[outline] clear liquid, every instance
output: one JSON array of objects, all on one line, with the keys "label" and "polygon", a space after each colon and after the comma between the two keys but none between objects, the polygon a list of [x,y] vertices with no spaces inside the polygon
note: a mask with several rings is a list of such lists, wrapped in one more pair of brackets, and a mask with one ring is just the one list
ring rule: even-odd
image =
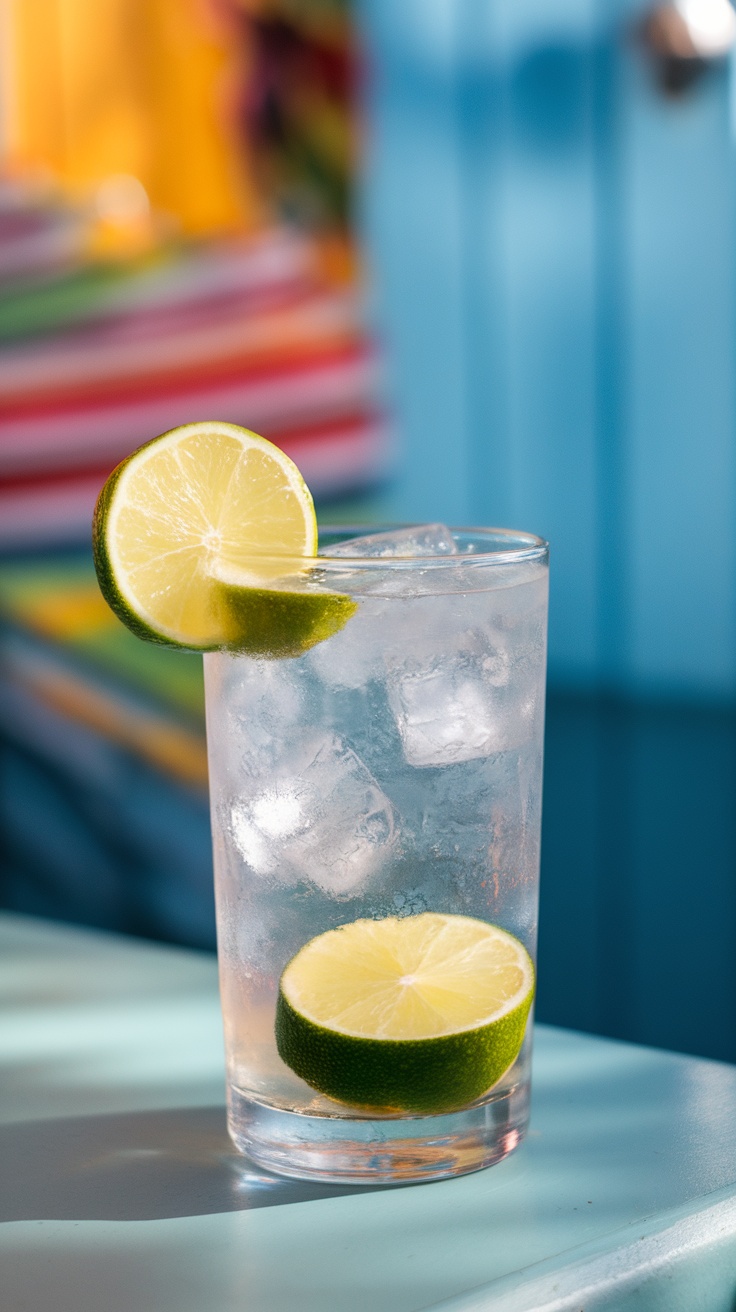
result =
[{"label": "clear liquid", "polygon": [[[357,918],[412,914],[428,910],[475,916],[508,929],[535,955],[541,802],[547,571],[535,564],[475,577],[472,591],[421,595],[362,595],[357,612],[342,631],[296,660],[265,661],[219,653],[205,657],[220,972],[233,1138],[265,1166],[325,1178],[409,1178],[458,1172],[494,1160],[519,1141],[528,1112],[529,1041],[511,1070],[478,1105],[447,1117],[374,1117],[319,1095],[290,1071],[276,1052],[273,1022],[280,975],[290,958],[312,937]],[[374,1151],[393,1137],[397,1145],[394,1165],[377,1168]],[[446,1146],[454,1136],[460,1146],[454,1157]]]}]

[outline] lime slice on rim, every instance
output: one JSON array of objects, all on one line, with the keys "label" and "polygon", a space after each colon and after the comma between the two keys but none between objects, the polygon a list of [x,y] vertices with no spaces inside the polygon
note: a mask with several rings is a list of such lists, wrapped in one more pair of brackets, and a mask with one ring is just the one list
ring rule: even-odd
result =
[{"label": "lime slice on rim", "polygon": [[311,591],[305,604],[297,590],[281,593],[259,639],[256,620],[267,607],[270,587],[278,580],[296,579],[317,550],[317,526],[311,494],[296,466],[279,448],[248,430],[225,422],[198,422],[173,429],[138,449],[114,470],[98,498],[93,525],[94,557],[101,589],[111,607],[129,628],[149,641],[202,650],[230,647],[273,656],[294,654],[335,631],[353,613],[348,599]]},{"label": "lime slice on rim", "polygon": [[279,1053],[286,1064],[309,1085],[330,1098],[374,1110],[438,1114],[470,1104],[492,1088],[513,1063],[521,1049],[534,991],[534,966],[520,940],[497,926],[466,916],[426,912],[411,917],[358,920],[314,938],[293,957],[282,974],[276,1012],[275,1034]]}]

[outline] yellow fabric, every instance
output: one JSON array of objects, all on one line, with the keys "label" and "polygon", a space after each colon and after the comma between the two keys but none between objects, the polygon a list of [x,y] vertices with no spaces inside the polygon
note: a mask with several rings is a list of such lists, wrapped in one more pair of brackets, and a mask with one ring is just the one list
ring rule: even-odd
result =
[{"label": "yellow fabric", "polygon": [[253,226],[258,218],[258,203],[237,113],[248,71],[245,28],[220,0],[1,0],[5,41],[0,82],[4,85],[5,123],[3,149],[6,165],[46,169],[75,196],[90,197],[108,178],[127,174],[142,183],[155,210],[174,217],[183,233],[194,235]]}]

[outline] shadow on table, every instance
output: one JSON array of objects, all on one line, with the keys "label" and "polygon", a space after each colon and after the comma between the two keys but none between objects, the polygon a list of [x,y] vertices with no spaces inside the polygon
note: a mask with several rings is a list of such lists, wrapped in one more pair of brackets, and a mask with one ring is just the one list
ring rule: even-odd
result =
[{"label": "shadow on table", "polygon": [[63,1119],[7,1125],[0,1128],[0,1221],[35,1220],[151,1220],[245,1210],[367,1192],[363,1186],[329,1185],[285,1179],[266,1172],[233,1150],[227,1133],[224,1107],[207,1107]]}]

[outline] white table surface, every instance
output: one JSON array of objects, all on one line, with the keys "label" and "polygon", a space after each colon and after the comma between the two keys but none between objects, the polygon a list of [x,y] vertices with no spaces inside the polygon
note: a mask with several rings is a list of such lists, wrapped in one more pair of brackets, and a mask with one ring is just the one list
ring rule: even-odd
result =
[{"label": "white table surface", "polygon": [[633,1307],[733,1312],[736,1301],[736,1068],[538,1026],[536,1037],[532,1128],[522,1148],[497,1166],[462,1178],[410,1187],[365,1190],[304,1184],[270,1177],[231,1151],[225,1130],[223,1058],[215,960],[205,955],[2,914],[0,931],[0,1312],[355,1312],[486,1312],[572,1312]]}]

